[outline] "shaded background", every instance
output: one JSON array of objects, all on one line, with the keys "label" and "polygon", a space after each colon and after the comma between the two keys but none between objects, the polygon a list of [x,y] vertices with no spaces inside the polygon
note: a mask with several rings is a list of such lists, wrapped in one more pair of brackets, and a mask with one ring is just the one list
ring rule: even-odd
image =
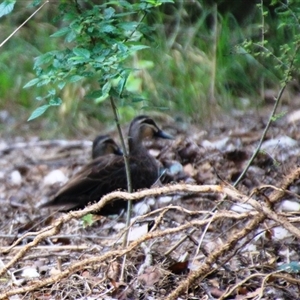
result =
[{"label": "shaded background", "polygon": [[[220,113],[231,113],[234,109],[245,110],[252,108],[260,108],[273,99],[279,89],[283,71],[275,69],[272,58],[261,58],[246,53],[241,43],[248,39],[260,40],[261,34],[262,16],[256,1],[231,0],[207,1],[193,1],[177,1],[173,4],[162,5],[155,13],[147,16],[146,23],[153,25],[154,31],[146,42],[151,48],[139,52],[133,56],[130,65],[137,69],[130,77],[128,83],[131,90],[139,93],[149,100],[133,105],[119,105],[120,114],[124,121],[128,121],[138,112],[156,111],[162,114],[166,113],[186,122],[193,122],[199,124],[209,124]],[[64,24],[56,23],[58,1],[51,1],[11,38],[0,50],[0,80],[1,84],[0,103],[0,112],[1,130],[5,135],[31,135],[37,132],[41,138],[66,137],[92,137],[105,128],[113,126],[112,112],[108,102],[96,104],[90,99],[83,97],[96,85],[96,80],[82,81],[70,84],[61,92],[62,106],[49,109],[41,118],[28,123],[26,120],[34,109],[42,104],[34,99],[48,87],[22,89],[24,85],[35,76],[33,69],[34,58],[48,51],[65,47],[63,39],[48,37]],[[265,10],[269,13],[264,17],[265,29],[265,39],[275,55],[280,55],[280,45],[286,43],[292,45],[296,27],[278,25],[283,24],[282,18],[278,18],[278,5],[271,6],[269,1],[263,1]],[[0,19],[0,40],[2,41],[35,10],[29,7],[30,1],[17,1],[13,12]],[[294,96],[298,94],[298,81],[294,80],[283,99],[292,105]]]}]

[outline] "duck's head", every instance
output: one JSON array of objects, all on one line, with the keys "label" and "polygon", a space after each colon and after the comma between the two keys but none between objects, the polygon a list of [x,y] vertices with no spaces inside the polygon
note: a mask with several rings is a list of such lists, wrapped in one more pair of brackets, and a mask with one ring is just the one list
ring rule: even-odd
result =
[{"label": "duck's head", "polygon": [[149,117],[144,115],[142,115],[135,118],[134,118],[130,125],[128,136],[129,141],[129,145],[131,146],[142,141],[143,140],[158,137],[166,139],[173,139],[173,137],[159,128],[152,118]]},{"label": "duck's head", "polygon": [[92,158],[94,159],[101,156],[110,154],[121,155],[123,154],[121,150],[115,142],[110,136],[106,135],[98,135],[93,142],[92,153]]}]

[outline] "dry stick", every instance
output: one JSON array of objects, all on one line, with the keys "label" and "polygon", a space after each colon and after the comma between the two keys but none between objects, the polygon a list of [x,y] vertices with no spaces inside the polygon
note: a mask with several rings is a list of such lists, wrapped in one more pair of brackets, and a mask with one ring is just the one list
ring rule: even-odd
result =
[{"label": "dry stick", "polygon": [[[0,300],[5,299],[10,296],[17,294],[33,291],[37,289],[47,285],[52,284],[73,273],[87,266],[91,266],[106,261],[120,257],[128,253],[133,250],[144,242],[157,238],[163,237],[168,235],[177,233],[183,230],[185,230],[193,226],[198,226],[200,227],[206,225],[210,220],[202,220],[200,221],[196,220],[178,227],[146,234],[139,239],[129,244],[126,248],[110,251],[102,255],[89,258],[78,261],[72,264],[67,268],[60,273],[52,276],[48,278],[36,281],[30,286],[23,287],[21,288],[11,289],[0,294]],[[237,220],[241,220],[249,217],[249,214],[245,213],[243,214],[233,213],[235,214],[229,213],[229,216]],[[217,213],[214,217],[214,221],[217,220],[224,219],[224,213]],[[0,276],[2,276],[4,271],[8,269],[8,265],[17,258],[16,257],[11,260],[11,262],[2,268]],[[28,245],[24,247],[23,252],[28,252]],[[71,214],[69,212],[68,216]],[[35,240],[39,239],[37,237]],[[64,218],[65,220],[68,218]]]},{"label": "dry stick", "polygon": [[[133,193],[121,192],[114,192],[107,195],[103,197],[99,202],[87,207],[81,211],[71,212],[63,216],[56,221],[54,225],[50,226],[45,229],[41,230],[33,241],[29,243],[16,254],[0,271],[0,276],[2,276],[7,270],[24,256],[29,250],[35,246],[40,242],[47,238],[57,234],[59,232],[62,225],[65,224],[73,218],[78,219],[84,216],[84,215],[98,211],[110,201],[114,199],[119,198],[126,200],[136,200],[144,197],[151,196],[156,196],[164,194],[177,192],[212,193],[212,192],[230,194],[233,198],[236,197],[246,202],[249,198],[238,193],[239,192],[233,193],[232,188],[226,187],[222,187],[218,185],[208,185],[200,186],[180,184],[179,185],[167,186],[159,188],[145,190]],[[191,226],[189,225],[184,228],[188,228]],[[203,224],[206,224],[206,220]],[[221,214],[224,215],[224,212]],[[233,214],[229,214],[233,216]]]},{"label": "dry stick", "polygon": [[266,277],[267,275],[268,274],[260,273],[255,273],[250,275],[244,279],[240,281],[232,287],[228,288],[226,292],[219,298],[217,299],[219,300],[223,300],[228,297],[238,288],[244,286],[244,284],[249,280],[258,277]]},{"label": "dry stick", "polygon": [[[177,287],[165,300],[172,300],[176,299],[186,291],[190,285],[194,283],[198,279],[206,277],[208,273],[211,273],[212,265],[223,255],[229,251],[243,238],[258,227],[266,218],[263,212],[259,212],[258,215],[254,216],[249,224],[240,232],[239,232],[228,240],[221,248],[214,251],[207,257],[206,261],[202,264],[198,270],[192,272],[188,275],[187,279],[183,280]],[[292,172],[287,176],[282,184],[282,190],[287,189],[294,181],[294,180],[299,178],[300,172],[300,167]],[[284,191],[280,191],[276,190],[271,194],[269,199],[272,204],[277,203],[284,194]],[[244,196],[240,194],[236,191],[230,188],[229,192],[233,192],[237,199],[242,199]]]},{"label": "dry stick", "polygon": [[[192,263],[193,265],[196,258],[197,257],[205,235],[208,229],[212,222],[213,218],[210,218],[210,220],[205,227],[202,233],[199,241],[198,244],[194,257],[193,261],[192,259]],[[214,215],[218,212],[216,211],[215,210]]]},{"label": "dry stick", "polygon": [[[47,250],[47,252],[52,251],[58,251],[67,250],[80,251],[88,249],[92,249],[90,245],[66,245],[62,246],[50,245],[48,246],[36,246],[35,245],[34,250]],[[7,252],[12,249],[8,249],[12,247],[0,247],[0,252],[3,253],[7,253]],[[18,246],[13,248],[14,251],[19,251],[23,249],[25,247],[23,246]]]},{"label": "dry stick", "polygon": [[107,195],[103,197],[99,202],[87,207],[80,211],[71,212],[63,216],[56,221],[54,225],[40,231],[42,233],[37,235],[35,239],[31,242],[26,245],[22,250],[20,250],[8,264],[0,270],[0,276],[4,274],[9,268],[26,254],[31,248],[35,246],[41,241],[48,237],[55,235],[60,231],[61,226],[69,221],[74,218],[78,219],[84,216],[84,215],[98,211],[103,207],[110,201],[114,199],[119,198],[126,200],[136,200],[144,197],[151,196],[156,196],[167,193],[183,191],[187,192],[204,193],[210,193],[215,192],[220,193],[224,192],[223,187],[216,185],[198,186],[190,185],[178,184],[180,185],[168,186],[158,188],[145,190],[133,193],[121,192],[114,192]]},{"label": "dry stick", "polygon": [[222,256],[233,248],[234,248],[237,243],[251,232],[258,227],[261,222],[266,218],[262,213],[257,214],[252,220],[244,229],[233,236],[221,247],[216,249],[209,255],[204,263],[195,271],[191,272],[185,280],[181,281],[175,290],[167,296],[166,300],[172,300],[176,299],[185,292],[186,292],[190,285],[194,283],[198,279],[200,280],[207,276],[213,270],[212,265]]},{"label": "dry stick", "polygon": [[[97,203],[88,207],[81,211],[72,212],[58,219],[55,224],[46,231],[39,235],[30,243],[25,246],[0,270],[0,277],[13,265],[20,259],[31,249],[44,239],[57,233],[62,225],[74,218],[80,218],[84,215],[100,209],[110,201],[116,198],[121,198],[127,200],[134,200],[149,196],[178,192],[212,193],[212,192],[228,194],[227,195],[244,202],[249,201],[249,197],[242,195],[237,191],[230,187],[214,186],[215,185],[200,186],[180,184],[179,185],[169,186],[141,191],[136,193],[114,192],[105,196]],[[163,236],[184,230],[193,226],[202,226],[208,223],[210,220],[203,220],[194,222],[172,229],[162,232],[147,234],[144,239],[142,238],[136,242],[127,247],[128,251],[139,245],[138,241],[142,242],[152,238]],[[270,194],[270,202],[275,203],[278,199],[284,195],[284,190],[297,178],[299,178],[300,172],[300,167],[286,177],[285,181],[282,186],[282,190],[277,190]],[[217,219],[227,217],[238,219],[245,219],[251,215],[256,221],[258,213],[252,212],[251,213],[239,214],[231,212],[222,212],[215,215],[214,218]],[[216,257],[220,256],[223,252],[227,250],[222,248],[220,253],[214,254]],[[70,271],[63,274],[61,278],[68,275],[73,269],[73,264]],[[117,253],[121,255],[128,252],[117,251]],[[212,256],[209,260],[213,260]]]},{"label": "dry stick", "polygon": [[[106,255],[95,258],[84,260],[81,265],[77,263],[72,265],[59,276],[52,277],[42,281],[44,283],[38,282],[31,288],[24,290],[24,288],[18,289],[2,294],[0,294],[0,299],[6,299],[1,297],[6,297],[18,293],[31,291],[44,285],[52,283],[68,275],[77,268],[83,267],[86,264],[90,264],[94,262],[98,262],[114,256],[116,254],[123,255],[147,240],[163,236],[184,230],[192,226],[202,226],[208,223],[210,220],[203,220],[201,221],[197,221],[172,229],[162,232],[150,233],[133,243],[123,251],[118,251],[120,250],[110,252],[110,256]],[[59,219],[56,225],[57,226],[75,217],[77,218],[87,213],[100,208],[104,205],[111,199],[123,197],[123,198],[136,199],[149,195],[149,191],[153,194],[161,194],[162,192],[179,191],[188,191],[205,192],[214,190],[219,192],[220,188],[219,186],[205,186],[205,187],[185,185],[176,185],[178,186],[165,187],[152,190],[147,190],[131,194],[120,192],[116,192],[106,196],[100,202],[88,207],[83,211],[74,213],[70,213],[64,217]],[[223,212],[215,215],[214,220],[228,216],[237,219],[243,219],[249,217],[250,215],[254,216],[254,221],[258,222],[259,213],[253,213],[238,214],[230,212]],[[241,201],[246,201],[250,199],[229,187],[223,188],[223,192]],[[286,182],[284,183],[283,188],[287,188],[292,183],[295,178],[299,177],[300,172],[300,168],[286,178]],[[283,195],[284,191],[279,191],[277,190],[271,194],[271,198],[272,202],[275,202]],[[34,241],[36,245],[40,239],[41,240],[46,237],[43,232],[43,236],[38,236]],[[24,247],[25,252],[32,248],[27,246]],[[220,250],[227,251],[229,247],[224,247]],[[214,254],[207,259],[214,260]],[[9,265],[6,265],[2,271],[7,269]],[[16,261],[16,257],[9,263]],[[52,232],[54,228],[48,230]],[[47,235],[51,235],[51,232],[48,233]]]}]

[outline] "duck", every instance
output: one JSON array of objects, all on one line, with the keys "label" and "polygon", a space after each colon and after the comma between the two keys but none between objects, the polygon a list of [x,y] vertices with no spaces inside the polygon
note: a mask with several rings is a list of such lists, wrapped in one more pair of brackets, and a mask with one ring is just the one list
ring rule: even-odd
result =
[{"label": "duck", "polygon": [[114,140],[108,135],[99,135],[94,139],[92,147],[92,159],[96,159],[98,157],[110,154],[120,155],[124,155],[122,151]]},{"label": "duck", "polygon": [[[46,207],[58,207],[60,212],[82,209],[90,203],[98,202],[104,195],[117,190],[127,190],[127,182],[124,157],[111,153],[94,159],[86,165],[65,184],[52,199],[41,206],[41,208]],[[174,139],[171,135],[159,128],[153,119],[145,115],[141,115],[134,118],[129,126],[128,137],[128,157],[131,175],[132,189],[137,190],[151,187],[159,179],[159,166],[155,158],[150,155],[143,143],[144,140],[157,138],[170,139]],[[96,212],[99,215],[105,216],[118,214],[127,207],[127,202],[121,199],[115,199],[117,200],[107,203],[101,210]]]}]

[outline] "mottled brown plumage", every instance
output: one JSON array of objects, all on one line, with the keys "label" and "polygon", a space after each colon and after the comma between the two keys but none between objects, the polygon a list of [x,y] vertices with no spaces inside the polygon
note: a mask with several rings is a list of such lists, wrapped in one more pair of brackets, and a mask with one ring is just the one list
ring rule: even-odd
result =
[{"label": "mottled brown plumage", "polygon": [[[88,204],[99,200],[102,196],[119,189],[123,190],[127,190],[127,182],[125,168],[124,157],[113,154],[109,154],[95,159],[81,169],[58,193],[52,200],[41,206],[44,207],[55,206],[63,208],[60,211],[68,211],[85,207]],[[156,161],[148,152],[143,143],[144,139],[158,137],[171,139],[172,137],[161,130],[152,119],[146,116],[138,116],[131,123],[128,134],[129,160],[133,190],[148,188],[158,179],[158,166]],[[104,215],[117,214],[127,206],[126,201],[120,200],[116,200],[102,208],[98,213]]]}]

